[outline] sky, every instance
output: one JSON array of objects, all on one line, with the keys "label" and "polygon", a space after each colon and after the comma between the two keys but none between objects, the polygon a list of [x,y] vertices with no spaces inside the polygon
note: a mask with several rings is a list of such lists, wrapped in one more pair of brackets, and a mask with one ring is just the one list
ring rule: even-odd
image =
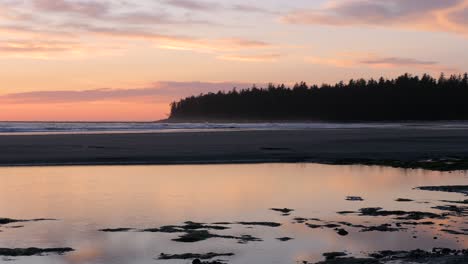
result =
[{"label": "sky", "polygon": [[0,0],[0,121],[149,121],[167,118],[170,102],[190,95],[222,90],[247,88],[254,84],[279,83],[291,84],[302,81],[312,84],[332,83],[353,78],[394,77],[403,73],[420,74],[427,73],[437,76],[442,72],[454,74],[468,72],[468,0],[202,0]]}]

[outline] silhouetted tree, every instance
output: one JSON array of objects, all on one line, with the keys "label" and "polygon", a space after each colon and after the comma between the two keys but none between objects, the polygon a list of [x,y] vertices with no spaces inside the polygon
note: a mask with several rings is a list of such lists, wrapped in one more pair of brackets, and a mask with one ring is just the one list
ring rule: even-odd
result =
[{"label": "silhouetted tree", "polygon": [[320,87],[316,85],[309,86],[304,82],[296,83],[291,89],[283,84],[279,85],[270,84],[265,88],[252,87],[248,89],[234,90],[227,92],[211,93],[188,97],[177,102],[171,104],[170,120],[197,121],[213,121],[218,120],[249,121],[303,121],[308,120],[345,121],[360,120],[364,121],[405,120],[468,120],[468,74],[460,75],[452,75],[447,78],[443,72],[437,80],[427,74],[420,77],[407,74],[402,75],[394,79],[379,78],[378,80],[352,79],[346,84],[342,81],[334,85],[322,84]]}]

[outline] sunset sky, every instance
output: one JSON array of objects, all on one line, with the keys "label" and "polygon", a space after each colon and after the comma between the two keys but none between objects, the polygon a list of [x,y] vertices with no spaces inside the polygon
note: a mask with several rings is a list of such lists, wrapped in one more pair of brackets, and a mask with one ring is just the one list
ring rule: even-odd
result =
[{"label": "sunset sky", "polygon": [[167,117],[170,102],[182,97],[203,92],[240,88],[272,82],[289,84],[300,81],[317,84],[361,77],[393,77],[405,72],[416,74],[462,73],[468,70],[468,0],[228,0],[222,1],[200,0],[0,0],[0,120],[108,120],[155,120]]}]

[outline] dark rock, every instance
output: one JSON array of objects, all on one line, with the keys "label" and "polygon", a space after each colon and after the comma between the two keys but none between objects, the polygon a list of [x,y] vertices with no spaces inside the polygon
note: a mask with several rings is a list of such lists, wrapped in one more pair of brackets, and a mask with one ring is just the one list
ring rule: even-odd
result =
[{"label": "dark rock", "polygon": [[377,226],[373,226],[367,227],[362,229],[361,232],[370,232],[374,231],[385,232],[395,232],[406,229],[404,228],[395,228],[393,227],[389,224],[384,224]]},{"label": "dark rock", "polygon": [[291,214],[290,213],[294,211],[294,209],[284,208],[271,208],[269,209],[277,212],[281,212],[283,216],[287,216]]},{"label": "dark rock", "polygon": [[297,217],[293,219],[295,222],[296,223],[304,223],[308,221],[308,220],[307,218]]},{"label": "dark rock", "polygon": [[459,193],[463,194],[468,195],[468,186],[424,186],[422,187],[418,187],[417,189],[428,191],[451,192]]},{"label": "dark rock", "polygon": [[237,222],[237,224],[249,226],[261,226],[274,227],[278,227],[282,225],[280,223],[270,222]]},{"label": "dark rock", "polygon": [[381,264],[381,262],[375,259],[369,258],[361,258],[348,257],[344,258],[339,258],[327,260],[315,263],[318,264]]},{"label": "dark rock", "polygon": [[151,232],[172,233],[181,233],[193,230],[199,230],[203,229],[208,230],[225,230],[230,228],[231,227],[222,226],[218,224],[208,225],[203,223],[199,223],[188,221],[183,224],[179,226],[175,225],[169,225],[158,228],[143,229],[142,232]]},{"label": "dark rock", "polygon": [[451,234],[456,235],[468,235],[468,232],[456,231],[457,230],[443,229],[441,231]]},{"label": "dark rock", "polygon": [[133,228],[109,228],[105,229],[101,229],[97,231],[106,232],[126,232],[134,230]]},{"label": "dark rock", "polygon": [[198,260],[199,262],[197,263],[201,263],[201,260],[214,259],[212,258],[223,257],[227,257],[234,256],[234,254],[232,253],[217,253],[209,252],[211,253],[202,254],[192,253],[176,254],[170,255],[172,254],[167,254],[161,253],[158,259],[163,260],[173,260],[173,259],[177,260],[194,259],[193,263]]},{"label": "dark rock", "polygon": [[394,201],[399,202],[410,202],[415,201],[411,199],[401,198],[399,198]]},{"label": "dark rock", "polygon": [[330,260],[335,259],[339,257],[342,257],[347,256],[347,253],[343,252],[331,252],[322,254],[326,259],[326,260]]},{"label": "dark rock", "polygon": [[193,231],[188,231],[184,234],[175,239],[172,240],[178,242],[190,243],[197,242],[213,238],[235,239],[238,240],[238,243],[245,244],[249,242],[257,242],[262,241],[261,239],[248,235],[237,236],[223,235],[213,234],[206,230],[191,230]]},{"label": "dark rock", "polygon": [[339,234],[341,236],[347,236],[349,233],[344,229],[337,229],[336,232],[337,230],[337,234]]},{"label": "dark rock", "polygon": [[281,238],[277,238],[277,240],[284,242],[291,241],[289,240],[293,240],[293,238],[287,237],[283,237]]},{"label": "dark rock", "polygon": [[27,220],[19,219],[1,218],[0,219],[0,225],[4,225],[14,223],[31,222],[48,221],[56,221],[56,219],[49,219],[45,218],[31,219]]},{"label": "dark rock", "polygon": [[371,208],[363,208],[359,210],[361,216],[399,216],[395,219],[404,220],[420,220],[428,218],[431,219],[446,219],[446,216],[433,213],[429,212],[409,211],[403,211],[399,210],[391,211],[383,210],[382,208],[378,207],[373,207]]},{"label": "dark rock", "polygon": [[357,213],[354,211],[341,211],[336,213],[343,215]]},{"label": "dark rock", "polygon": [[319,228],[323,227],[321,226],[323,225],[318,225],[314,224],[306,223],[307,226],[314,229]]},{"label": "dark rock", "polygon": [[38,256],[52,254],[56,254],[61,255],[70,252],[74,251],[74,249],[70,248],[43,248],[45,249],[32,247],[30,248],[0,248],[0,256],[18,257],[19,256]]},{"label": "dark rock", "polygon": [[348,201],[363,201],[365,200],[361,197],[357,196],[347,196],[346,199]]}]

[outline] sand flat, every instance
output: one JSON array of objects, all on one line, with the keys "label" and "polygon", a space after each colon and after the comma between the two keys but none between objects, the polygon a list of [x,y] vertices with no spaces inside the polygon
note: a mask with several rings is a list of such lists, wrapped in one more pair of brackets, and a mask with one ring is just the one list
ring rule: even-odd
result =
[{"label": "sand flat", "polygon": [[394,128],[355,129],[317,129],[286,131],[240,131],[128,134],[71,134],[49,135],[12,135],[0,136],[0,165],[107,164],[179,164],[202,163],[244,163],[267,162],[291,162],[302,161],[333,162],[337,160],[358,159],[393,160],[412,160],[430,157],[438,157],[453,156],[468,157],[468,129],[424,129],[415,127],[402,129]]}]

